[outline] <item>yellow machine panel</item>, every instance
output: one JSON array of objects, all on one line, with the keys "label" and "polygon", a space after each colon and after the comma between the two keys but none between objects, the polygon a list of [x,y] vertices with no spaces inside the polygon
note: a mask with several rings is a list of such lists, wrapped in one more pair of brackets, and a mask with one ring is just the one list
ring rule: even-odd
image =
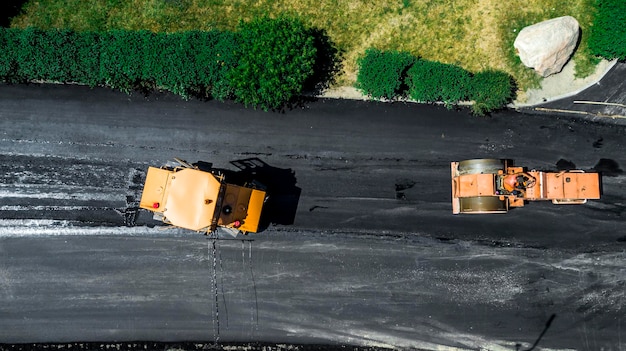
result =
[{"label": "yellow machine panel", "polygon": [[168,180],[171,172],[167,170],[153,167],[149,167],[146,177],[144,188],[140,202],[140,207],[155,212],[163,212],[163,208],[161,205],[164,201],[165,191],[167,187]]},{"label": "yellow machine panel", "polygon": [[196,231],[215,229],[213,224],[216,206],[221,187],[221,183],[210,173],[200,171],[193,169],[184,169],[172,174],[167,185],[168,193],[163,214],[167,221],[177,226]]}]

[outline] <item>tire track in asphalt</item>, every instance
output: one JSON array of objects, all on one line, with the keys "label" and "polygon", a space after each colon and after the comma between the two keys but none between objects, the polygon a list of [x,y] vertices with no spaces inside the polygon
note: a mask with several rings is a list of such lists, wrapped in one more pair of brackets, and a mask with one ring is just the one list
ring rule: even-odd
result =
[{"label": "tire track in asphalt", "polygon": [[124,221],[120,213],[130,206],[137,207],[142,185],[142,172],[139,167],[144,165],[115,165],[104,161],[44,156],[7,155],[2,154],[0,158],[0,216],[5,219],[44,219],[65,220],[88,225],[122,225]]}]

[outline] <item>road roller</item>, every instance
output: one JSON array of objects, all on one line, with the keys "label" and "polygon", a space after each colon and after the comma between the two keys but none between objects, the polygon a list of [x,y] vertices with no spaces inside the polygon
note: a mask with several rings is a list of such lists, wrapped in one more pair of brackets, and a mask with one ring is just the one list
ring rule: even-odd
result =
[{"label": "road roller", "polygon": [[472,159],[456,162],[451,162],[452,210],[453,214],[476,214],[507,213],[510,208],[522,207],[529,202],[534,201],[550,200],[554,204],[583,204],[590,200],[600,199],[601,193],[601,178],[599,173],[580,170],[548,171],[532,170],[514,165],[512,160],[502,159]]},{"label": "road roller", "polygon": [[226,181],[224,173],[214,169],[206,167],[207,163],[202,162],[203,168],[196,164],[192,164],[180,159],[176,159],[173,165],[158,167],[149,167],[146,176],[139,207],[153,213],[153,218],[170,225],[208,234],[214,232],[219,226],[234,235],[240,234],[255,233],[259,230],[261,214],[267,195],[262,185],[254,181],[247,182],[240,184],[232,184]]}]

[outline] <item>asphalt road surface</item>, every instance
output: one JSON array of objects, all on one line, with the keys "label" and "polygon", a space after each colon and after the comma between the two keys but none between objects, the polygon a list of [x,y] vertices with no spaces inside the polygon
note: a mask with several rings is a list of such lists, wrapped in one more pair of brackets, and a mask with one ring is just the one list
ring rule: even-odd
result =
[{"label": "asphalt road surface", "polygon": [[[75,86],[0,86],[0,343],[136,340],[246,342],[375,346],[397,348],[518,350],[536,347],[549,349],[626,350],[626,263],[624,125],[562,116],[520,114],[508,111],[485,118],[471,116],[467,111],[400,103],[391,104],[321,99],[282,113],[256,111],[231,103],[187,101],[165,94],[139,95]],[[261,176],[270,184],[272,201],[267,208],[268,228],[243,240],[213,240],[200,234],[162,227],[146,213],[139,213],[136,227],[126,227],[119,211],[136,203],[147,166],[160,166],[175,157],[211,162],[214,166],[235,171],[238,159],[262,163]],[[573,167],[602,173],[603,199],[580,206],[558,206],[535,202],[504,216],[452,216],[449,162],[470,158],[507,158],[530,168],[553,170]]]}]

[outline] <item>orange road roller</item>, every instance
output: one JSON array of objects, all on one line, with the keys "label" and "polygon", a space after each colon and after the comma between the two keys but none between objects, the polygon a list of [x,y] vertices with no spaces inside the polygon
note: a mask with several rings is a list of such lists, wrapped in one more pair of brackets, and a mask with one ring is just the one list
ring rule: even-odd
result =
[{"label": "orange road roller", "polygon": [[473,159],[457,162],[451,162],[452,210],[454,214],[474,214],[507,213],[510,207],[523,207],[527,202],[534,201],[549,200],[556,204],[584,204],[588,200],[599,199],[601,194],[601,181],[599,173],[587,173],[582,170],[550,171],[527,170],[523,167],[515,167],[512,160],[498,159]]}]

